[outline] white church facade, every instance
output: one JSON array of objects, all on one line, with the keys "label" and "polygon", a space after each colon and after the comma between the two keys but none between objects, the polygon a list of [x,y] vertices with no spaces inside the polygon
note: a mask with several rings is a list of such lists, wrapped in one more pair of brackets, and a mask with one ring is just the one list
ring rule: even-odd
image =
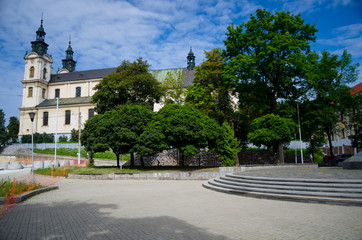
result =
[{"label": "white church facade", "polygon": [[[83,126],[85,122],[95,114],[94,110],[95,106],[91,101],[92,96],[95,92],[94,88],[104,76],[116,71],[116,67],[112,68],[81,71],[75,71],[76,62],[73,58],[73,52],[70,41],[66,53],[66,58],[62,60],[63,68],[56,73],[52,66],[53,60],[51,56],[47,53],[48,45],[45,41],[45,33],[42,20],[41,24],[36,33],[36,40],[31,42],[32,50],[24,56],[25,64],[24,79],[21,81],[23,86],[22,99],[22,106],[19,108],[20,112],[20,118],[19,137],[31,134],[32,124],[29,115],[30,111],[35,113],[34,124],[34,133],[42,133],[53,134],[57,131],[58,136],[66,135],[69,139],[72,129],[78,130],[79,126]],[[157,80],[162,82],[165,78],[168,72],[181,70],[185,75],[184,81],[186,86],[191,85],[194,78],[195,57],[191,49],[187,57],[187,68],[182,68],[158,70],[150,70],[150,72]],[[162,107],[162,104],[156,104],[153,109],[156,111]],[[57,98],[60,98],[57,115]]]}]

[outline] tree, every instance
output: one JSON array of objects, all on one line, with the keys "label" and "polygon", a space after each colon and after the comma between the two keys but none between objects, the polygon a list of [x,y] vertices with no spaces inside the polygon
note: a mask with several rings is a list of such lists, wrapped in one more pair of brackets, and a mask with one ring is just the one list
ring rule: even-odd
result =
[{"label": "tree", "polygon": [[270,113],[275,113],[280,99],[289,100],[296,100],[301,94],[301,86],[304,67],[306,64],[306,57],[310,50],[309,42],[316,39],[315,34],[317,30],[314,25],[305,24],[300,15],[294,15],[289,12],[276,12],[273,14],[265,10],[258,9],[255,16],[251,15],[250,20],[247,22],[235,27],[233,24],[227,28],[227,38],[224,42],[227,50],[223,51],[227,61],[225,68],[225,73],[231,81],[235,83],[236,90],[239,98],[240,108],[244,109],[251,119]]},{"label": "tree", "polygon": [[188,87],[186,101],[189,104],[200,110],[209,116],[217,120],[221,124],[226,120],[231,122],[233,113],[231,91],[232,93],[232,87],[227,78],[224,77],[224,69],[225,59],[222,55],[222,52],[220,48],[216,48],[208,52],[205,51],[206,60],[203,61],[201,65],[196,67],[195,78],[192,85]]},{"label": "tree", "polygon": [[231,127],[229,123],[225,121],[222,126],[222,136],[223,140],[221,146],[217,148],[219,149],[217,151],[222,161],[222,165],[225,166],[234,166],[236,163],[236,155],[241,149],[240,145],[240,141],[236,138],[234,132]]},{"label": "tree", "polygon": [[165,137],[165,142],[169,148],[174,148],[179,150],[181,155],[180,166],[184,166],[184,156],[186,156],[199,153],[201,148],[207,148],[211,150],[216,149],[220,144],[222,131],[217,122],[193,107],[189,105],[185,105],[167,104],[154,116],[153,124],[159,124],[160,128],[160,132],[162,132]]},{"label": "tree", "polygon": [[[82,132],[81,140],[87,151],[93,151],[95,152],[108,150],[110,147],[117,157],[117,166],[120,166],[119,161],[121,153],[130,153],[133,155],[136,151],[140,136],[143,132],[148,122],[150,122],[152,118],[153,112],[144,107],[136,105],[126,105],[121,107],[121,109],[117,110],[108,111],[103,114],[97,116],[96,120],[93,120],[94,117],[90,119],[86,122],[84,130]],[[133,166],[134,157],[132,156],[131,161],[131,166]]]},{"label": "tree", "polygon": [[165,90],[157,80],[148,72],[149,64],[140,58],[132,63],[128,61],[123,61],[121,65],[117,68],[116,72],[104,77],[95,87],[96,93],[92,96],[92,100],[96,105],[96,111],[100,114],[104,113],[107,111],[116,109],[121,105],[132,103],[147,104],[150,109],[153,109],[153,104],[158,103],[164,94]]},{"label": "tree", "polygon": [[352,64],[352,56],[346,52],[345,50],[340,58],[336,55],[323,50],[320,57],[317,53],[311,55],[309,68],[306,77],[309,81],[306,85],[308,89],[308,97],[312,99],[310,110],[316,113],[320,117],[315,119],[314,125],[322,129],[327,136],[328,141],[332,158],[332,164],[334,163],[333,158],[334,158],[332,140],[332,135],[339,120],[338,113],[343,112],[354,107],[353,105],[354,101],[347,84],[353,83],[358,78],[358,70],[359,64]]},{"label": "tree", "polygon": [[5,115],[2,109],[0,109],[0,146],[2,145],[6,145],[7,141],[7,134],[5,124]]},{"label": "tree", "polygon": [[182,73],[182,69],[178,69],[175,71],[168,71],[165,79],[163,83],[162,81],[162,86],[166,89],[167,89],[165,96],[165,102],[172,102],[178,104],[182,104],[184,103],[185,91],[185,83],[183,79],[185,78],[186,74]]},{"label": "tree", "polygon": [[268,114],[253,120],[250,126],[251,130],[248,135],[249,141],[259,147],[262,145],[272,148],[275,153],[277,153],[280,164],[284,164],[284,159],[283,144],[291,141],[297,126],[292,120],[287,118],[283,118],[277,115],[272,114]]},{"label": "tree", "polygon": [[8,135],[7,136],[8,140],[9,140],[13,143],[17,143],[18,141],[19,125],[19,121],[17,117],[12,116],[10,119],[9,123],[7,127],[7,131]]}]

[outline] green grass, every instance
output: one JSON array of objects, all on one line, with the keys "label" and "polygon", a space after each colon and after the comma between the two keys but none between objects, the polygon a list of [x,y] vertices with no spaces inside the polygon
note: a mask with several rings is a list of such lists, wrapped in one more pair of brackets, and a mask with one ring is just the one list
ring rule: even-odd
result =
[{"label": "green grass", "polygon": [[[94,159],[95,158],[99,159],[103,159],[116,160],[117,159],[115,154],[110,150],[108,151],[95,153]],[[77,157],[78,149],[59,148],[58,150],[57,148],[57,155],[66,156],[70,156]],[[37,153],[54,155],[55,151],[54,148],[48,148],[46,149],[34,149],[34,153]],[[122,154],[121,156],[121,160],[124,161],[128,161],[130,158],[130,154]],[[81,157],[85,158],[87,153],[86,152],[84,148],[81,148]]]},{"label": "green grass", "polygon": [[[45,187],[39,184],[33,187],[31,183],[23,182],[15,182],[15,189],[13,194],[16,195],[23,193],[30,190],[33,190],[41,188]],[[12,189],[13,185],[13,182],[8,179],[9,180],[5,180],[4,179],[0,180],[0,187],[1,185],[0,192],[0,197],[5,197],[5,196],[9,197],[11,194]]]},{"label": "green grass", "polygon": [[[90,167],[92,166],[81,167],[75,166],[70,168],[69,173],[82,174],[95,174],[118,173],[128,173],[151,172],[213,172],[218,171],[218,167],[213,168],[191,167],[186,167],[182,168],[178,167],[155,167],[135,168],[137,167],[129,168],[122,168],[122,170],[116,167],[106,166],[96,166]],[[53,170],[53,173],[51,168],[41,169],[35,170],[35,174],[45,175],[64,176],[64,169],[61,167]]]}]

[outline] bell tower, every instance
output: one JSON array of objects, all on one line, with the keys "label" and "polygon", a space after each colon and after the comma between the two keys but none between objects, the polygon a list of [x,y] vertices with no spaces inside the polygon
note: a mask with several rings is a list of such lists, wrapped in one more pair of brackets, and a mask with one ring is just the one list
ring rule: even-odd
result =
[{"label": "bell tower", "polygon": [[189,70],[193,70],[193,69],[195,66],[195,57],[193,52],[192,51],[192,47],[190,47],[190,50],[187,57],[187,69]]},{"label": "bell tower", "polygon": [[42,18],[40,26],[36,32],[36,40],[31,42],[31,47],[32,49],[30,53],[27,52],[24,58],[25,60],[25,67],[23,85],[23,99],[22,108],[30,107],[34,107],[43,101],[47,98],[47,93],[48,83],[51,77],[51,73],[55,73],[52,67],[53,60],[51,56],[47,54],[48,45],[45,41],[45,36],[46,34],[43,27],[43,20]]},{"label": "bell tower", "polygon": [[62,70],[66,69],[70,72],[76,71],[75,70],[76,61],[73,58],[73,53],[74,53],[71,46],[71,40],[69,40],[69,45],[66,51],[66,58],[64,59],[62,59],[63,68]]}]

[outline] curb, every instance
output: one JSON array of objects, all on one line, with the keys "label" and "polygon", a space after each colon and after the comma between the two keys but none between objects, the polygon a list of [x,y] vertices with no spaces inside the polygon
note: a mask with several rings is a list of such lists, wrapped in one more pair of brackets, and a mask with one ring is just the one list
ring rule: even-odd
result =
[{"label": "curb", "polygon": [[[52,190],[59,189],[59,186],[50,186],[52,187],[47,187],[30,191],[19,195],[15,197],[15,203],[18,203],[24,201],[29,198],[33,196],[41,193],[44,192]],[[10,197],[0,197],[0,204],[2,204],[6,201],[4,200],[9,198]]]}]

